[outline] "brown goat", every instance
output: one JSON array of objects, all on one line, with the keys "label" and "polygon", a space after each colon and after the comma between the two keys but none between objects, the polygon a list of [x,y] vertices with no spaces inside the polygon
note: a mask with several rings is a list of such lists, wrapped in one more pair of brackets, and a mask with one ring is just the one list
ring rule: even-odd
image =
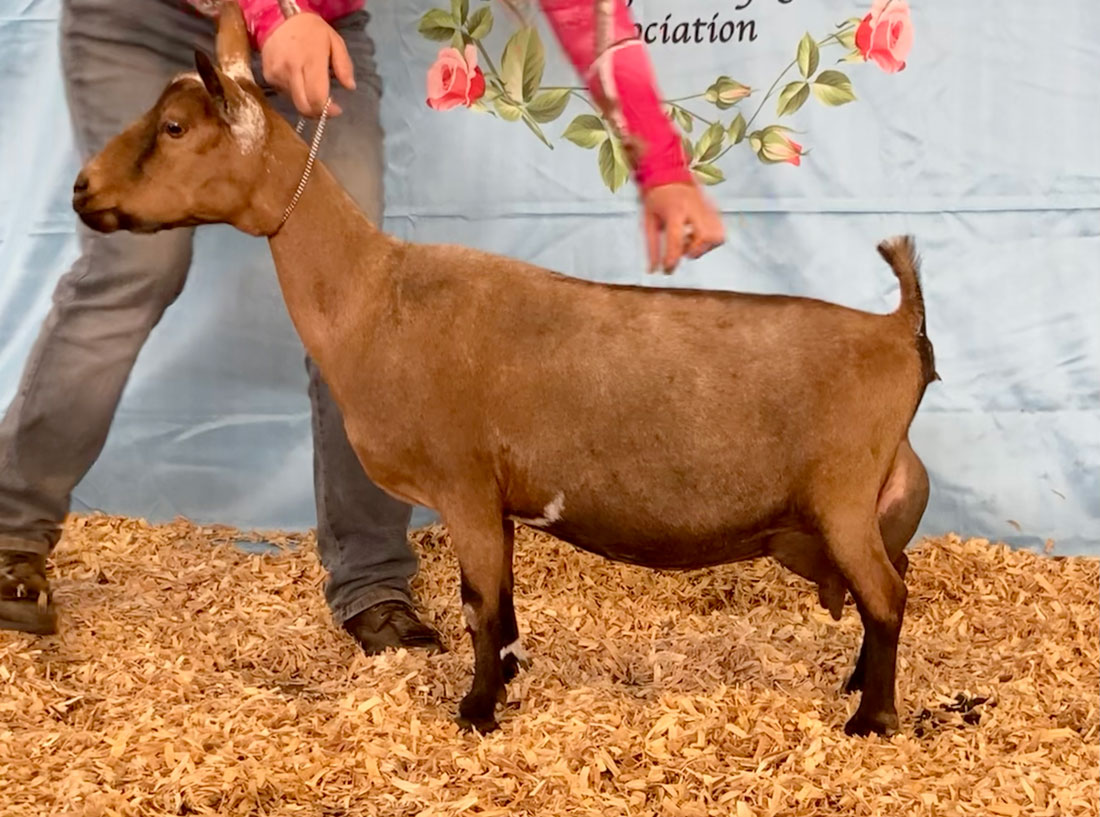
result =
[{"label": "brown goat", "polygon": [[866,635],[847,689],[862,689],[860,705],[845,727],[848,733],[892,733],[898,726],[895,698],[896,651],[906,600],[904,549],[916,530],[928,498],[927,473],[907,441],[908,428],[934,372],[913,242],[896,238],[878,246],[900,282],[901,302],[896,313],[877,315],[803,298],[597,284],[463,247],[414,245],[387,235],[371,224],[325,168],[318,163],[289,219],[283,218],[307,165],[307,147],[265,101],[248,69],[248,43],[236,3],[229,3],[219,22],[218,67],[197,52],[198,73],[175,78],[154,106],[85,165],[74,188],[74,209],[96,230],[151,231],[220,221],[268,239],[289,313],[307,350],[320,367],[343,413],[350,439],[368,476],[395,497],[437,509],[449,529],[461,568],[463,608],[476,653],[473,686],[459,706],[459,723],[487,731],[495,726],[495,707],[522,660],[512,598],[513,520],[519,520],[606,558],[657,568],[696,568],[769,555],[818,585],[820,601],[838,619],[848,590],[856,601]]}]

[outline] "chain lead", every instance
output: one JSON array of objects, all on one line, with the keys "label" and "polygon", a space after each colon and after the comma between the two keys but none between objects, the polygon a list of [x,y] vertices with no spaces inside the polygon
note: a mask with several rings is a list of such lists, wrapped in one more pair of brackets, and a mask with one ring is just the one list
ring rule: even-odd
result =
[{"label": "chain lead", "polygon": [[[285,210],[278,229],[284,225],[295,208],[309,180],[319,148],[324,131],[331,102],[331,97],[326,101],[311,143],[307,161],[297,188],[289,204]],[[299,118],[295,131],[300,136],[305,126],[305,119]]]}]

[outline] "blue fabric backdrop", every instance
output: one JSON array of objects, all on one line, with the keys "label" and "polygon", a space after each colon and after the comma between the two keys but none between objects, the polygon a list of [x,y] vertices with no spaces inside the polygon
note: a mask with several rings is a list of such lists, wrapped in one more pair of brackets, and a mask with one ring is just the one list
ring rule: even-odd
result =
[{"label": "blue fabric backdrop", "polygon": [[[843,65],[859,99],[842,107],[826,107],[812,97],[797,114],[777,120],[774,99],[765,105],[757,124],[784,121],[810,152],[799,167],[761,164],[745,141],[717,162],[727,180],[710,189],[726,215],[729,243],[672,279],[678,285],[802,293],[877,311],[895,307],[895,282],[873,251],[877,240],[906,230],[917,234],[924,257],[929,326],[943,380],[930,390],[914,428],[913,443],[932,471],[933,499],[923,529],[930,533],[954,530],[1036,547],[1051,537],[1061,553],[1100,552],[1100,153],[1099,5],[1083,0],[1046,4],[915,0],[911,12],[917,40],[905,71],[890,76],[872,64]],[[175,515],[259,527],[312,526],[311,451],[302,353],[279,296],[265,244],[220,226],[201,229],[192,278],[139,360],[102,458],[76,492],[76,506],[162,519]],[[374,0],[370,5],[386,92],[388,230],[413,240],[459,242],[511,255],[590,279],[659,284],[645,276],[636,195],[629,184],[613,195],[601,182],[595,154],[560,138],[566,124],[585,107],[576,99],[559,119],[544,126],[552,152],[522,125],[461,109],[440,113],[426,107],[424,77],[440,46],[416,31],[430,0]],[[3,0],[0,16],[0,404],[7,406],[57,280],[76,256],[68,193],[76,169],[57,57],[58,0]],[[654,43],[650,48],[666,97],[699,95],[722,73],[758,90],[740,105],[748,115],[794,54],[803,32],[826,35],[843,19],[864,14],[864,2],[756,0],[742,9],[722,0],[637,0],[632,10],[642,21],[752,21],[751,36],[725,43]],[[578,84],[552,37],[540,22],[547,55],[545,84]],[[484,44],[495,62],[514,26],[497,8],[497,24]],[[688,108],[728,124],[735,114],[696,98]],[[845,52],[822,50],[822,68]]]}]

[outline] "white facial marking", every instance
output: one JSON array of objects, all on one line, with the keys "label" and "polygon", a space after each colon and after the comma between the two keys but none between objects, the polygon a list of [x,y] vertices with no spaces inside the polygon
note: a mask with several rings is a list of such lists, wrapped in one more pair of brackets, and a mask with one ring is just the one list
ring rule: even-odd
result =
[{"label": "white facial marking", "polygon": [[[258,102],[245,91],[237,87],[229,123],[232,134],[242,153],[247,154],[252,153],[262,144],[265,131],[265,124],[263,111]],[[173,77],[173,82],[184,81],[193,81],[204,84],[198,72],[183,72]],[[228,71],[223,71],[230,79],[237,80],[234,74]],[[251,73],[245,73],[244,78],[251,79]]]},{"label": "white facial marking", "polygon": [[226,64],[221,66],[223,72],[235,81],[239,82],[244,81],[252,81],[254,78],[249,64],[245,59],[237,58]]},{"label": "white facial marking", "polygon": [[469,629],[476,630],[476,618],[474,610],[471,604],[464,604],[462,608],[463,615]]},{"label": "white facial marking", "polygon": [[197,82],[202,85],[202,80],[200,76],[197,72],[182,72],[173,77],[172,83],[188,80]]},{"label": "white facial marking", "polygon": [[518,637],[516,640],[501,649],[500,654],[501,660],[505,659],[509,655],[514,655],[521,664],[526,664],[528,661],[528,657]]},{"label": "white facial marking", "polygon": [[265,130],[265,123],[263,111],[258,102],[245,92],[240,90],[240,95],[231,108],[230,127],[232,134],[242,153],[247,154],[252,153],[262,144]]}]

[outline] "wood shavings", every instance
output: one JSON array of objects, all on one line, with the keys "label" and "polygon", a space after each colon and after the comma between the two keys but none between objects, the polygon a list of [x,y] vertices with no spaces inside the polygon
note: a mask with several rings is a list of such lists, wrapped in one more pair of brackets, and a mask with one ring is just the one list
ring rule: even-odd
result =
[{"label": "wood shavings", "polygon": [[484,738],[461,733],[451,719],[471,680],[472,652],[461,622],[457,567],[447,537],[436,527],[412,534],[422,561],[415,592],[450,648],[434,657],[402,650],[368,658],[333,623],[322,598],[323,575],[310,536],[267,534],[272,552],[246,553],[234,545],[255,536],[219,526],[149,525],[137,520],[92,515],[71,519],[50,573],[61,611],[61,634],[47,639],[0,632],[0,815],[135,817],[166,815],[540,815],[633,815],[659,817],[858,815],[1097,815],[1100,748],[1099,564],[1096,559],[1048,557],[953,535],[911,547],[910,595],[899,657],[900,734],[891,739],[845,737],[841,727],[857,701],[840,693],[862,633],[852,605],[837,624],[818,606],[811,586],[767,560],[687,573],[662,573],[606,562],[525,528],[516,537],[516,605],[523,641],[535,664],[511,684],[499,732]]}]

